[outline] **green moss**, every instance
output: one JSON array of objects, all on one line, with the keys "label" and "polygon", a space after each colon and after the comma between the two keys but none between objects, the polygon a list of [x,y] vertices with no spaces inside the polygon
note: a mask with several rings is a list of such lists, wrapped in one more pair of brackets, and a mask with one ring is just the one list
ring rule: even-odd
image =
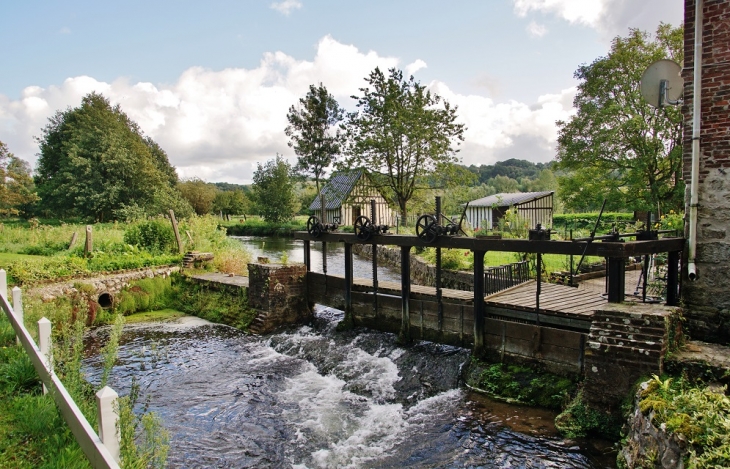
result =
[{"label": "green moss", "polygon": [[184,312],[213,322],[226,324],[242,330],[246,330],[255,317],[256,312],[248,307],[247,289],[237,289],[236,294],[229,291],[217,291],[201,285],[182,276],[173,276],[173,302],[172,307]]},{"label": "green moss", "polygon": [[510,401],[557,410],[561,409],[575,391],[576,385],[573,380],[555,375],[531,367],[516,365],[488,364],[473,358],[468,373],[468,382],[471,386],[485,391],[492,396]]},{"label": "green moss", "polygon": [[590,407],[584,400],[580,390],[560,414],[556,417],[555,422],[556,427],[561,434],[569,438],[577,438],[589,436],[598,436],[606,438],[610,440],[617,440],[620,436],[620,431],[622,424],[622,419],[620,416],[601,410]]}]

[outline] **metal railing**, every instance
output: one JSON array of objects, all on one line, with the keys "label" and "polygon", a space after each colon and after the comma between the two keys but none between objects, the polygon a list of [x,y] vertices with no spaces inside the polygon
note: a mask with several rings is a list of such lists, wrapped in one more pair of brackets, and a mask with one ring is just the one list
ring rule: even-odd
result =
[{"label": "metal railing", "polygon": [[116,427],[118,417],[114,408],[118,394],[109,387],[104,387],[96,394],[99,430],[98,436],[60,380],[52,369],[51,342],[51,323],[46,317],[38,321],[38,332],[40,347],[36,344],[23,323],[23,312],[21,290],[17,286],[12,289],[13,306],[8,301],[6,272],[0,268],[0,307],[5,313],[16,334],[18,341],[29,355],[30,359],[44,386],[44,392],[50,392],[63,417],[90,463],[96,469],[119,469],[119,461],[120,449],[118,433]]},{"label": "metal railing", "polygon": [[531,279],[531,272],[528,260],[506,265],[485,268],[484,279],[485,295],[489,295],[509,288],[516,285],[526,282]]}]

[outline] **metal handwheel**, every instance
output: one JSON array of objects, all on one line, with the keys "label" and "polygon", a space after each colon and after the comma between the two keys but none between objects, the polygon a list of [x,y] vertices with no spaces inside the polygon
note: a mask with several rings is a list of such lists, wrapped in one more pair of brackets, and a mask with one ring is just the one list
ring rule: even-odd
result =
[{"label": "metal handwheel", "polygon": [[322,232],[321,228],[321,224],[319,220],[316,216],[310,216],[306,223],[307,232],[314,237],[318,237]]},{"label": "metal handwheel", "polygon": [[438,226],[435,217],[429,214],[425,214],[418,218],[416,226],[416,233],[418,237],[422,240],[427,243],[431,243],[437,239],[438,235]]},{"label": "metal handwheel", "polygon": [[364,216],[359,216],[354,223],[354,231],[356,236],[359,240],[366,241],[370,238],[373,232],[373,227],[372,223],[368,217]]}]

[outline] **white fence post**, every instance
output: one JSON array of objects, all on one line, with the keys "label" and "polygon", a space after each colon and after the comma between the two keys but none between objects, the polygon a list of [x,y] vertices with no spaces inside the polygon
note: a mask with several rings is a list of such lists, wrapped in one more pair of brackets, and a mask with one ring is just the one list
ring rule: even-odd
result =
[{"label": "white fence post", "polygon": [[[46,362],[45,365],[49,372],[52,371],[51,340],[52,323],[46,318],[44,317],[37,322],[38,329],[39,349]],[[48,390],[45,384],[43,384],[43,390],[44,394],[47,394]]]},{"label": "white fence post", "polygon": [[[12,288],[13,311],[15,316],[17,320],[20,325],[24,325],[24,315],[23,311],[21,290],[18,286]],[[20,339],[17,335],[16,331],[16,340],[18,345],[21,345]]]},{"label": "white fence post", "polygon": [[4,269],[0,269],[0,295],[1,295],[7,300],[8,296],[7,295],[7,277],[6,272]]},{"label": "white fence post", "polygon": [[118,416],[114,406],[119,395],[111,388],[106,386],[96,393],[99,434],[100,439],[117,462],[120,462],[120,441],[117,426]]}]

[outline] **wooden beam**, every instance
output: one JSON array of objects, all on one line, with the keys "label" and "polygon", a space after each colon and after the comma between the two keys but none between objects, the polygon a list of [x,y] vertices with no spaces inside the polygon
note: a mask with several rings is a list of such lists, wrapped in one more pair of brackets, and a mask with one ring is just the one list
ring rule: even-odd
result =
[{"label": "wooden beam", "polygon": [[475,251],[485,251],[540,253],[545,254],[582,255],[585,250],[586,255],[602,257],[612,257],[623,258],[663,252],[681,252],[684,248],[685,242],[684,238],[665,238],[657,240],[622,242],[595,242],[586,244],[581,242],[549,240],[501,239],[490,239],[450,236],[440,236],[431,243],[426,243],[416,236],[390,234],[374,236],[365,243],[357,238],[354,233],[327,232],[322,234],[316,239],[308,233],[303,231],[294,233],[294,238],[311,241],[340,242],[355,244],[372,244],[398,246],[434,247],[464,249]]}]

